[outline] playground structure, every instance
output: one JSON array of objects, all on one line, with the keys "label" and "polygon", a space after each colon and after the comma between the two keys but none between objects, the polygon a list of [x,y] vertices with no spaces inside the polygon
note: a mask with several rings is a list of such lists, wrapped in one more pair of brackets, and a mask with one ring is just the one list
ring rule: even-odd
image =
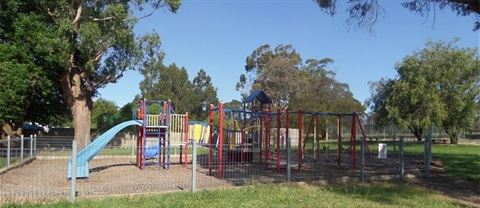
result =
[{"label": "playground structure", "polygon": [[[168,170],[170,168],[171,160],[170,156],[171,140],[188,145],[188,114],[175,114],[170,101],[143,100],[138,110],[133,116],[133,120],[127,121],[119,124],[105,132],[83,149],[77,153],[76,178],[89,178],[89,163],[95,156],[99,154],[118,132],[127,127],[132,126],[137,126],[138,135],[136,157],[136,166],[144,171],[146,166],[155,164]],[[67,179],[72,179],[72,159],[69,159],[68,164]],[[153,162],[150,160],[157,160],[157,162]]]},{"label": "playground structure", "polygon": [[[243,100],[243,110],[235,110],[225,109],[222,102],[217,108],[210,104],[210,132],[218,131],[218,140],[214,139],[214,134],[210,134],[210,139],[208,139],[209,148],[208,167],[209,174],[212,175],[213,162],[217,164],[214,160],[218,160],[218,172],[217,177],[222,179],[223,165],[223,161],[230,162],[250,163],[257,162],[264,165],[266,169],[273,168],[277,171],[286,167],[287,151],[286,152],[287,145],[297,148],[296,155],[290,155],[291,161],[295,161],[293,165],[300,169],[305,158],[309,152],[305,150],[310,139],[310,135],[313,135],[312,147],[314,159],[320,159],[320,140],[319,136],[320,132],[319,117],[335,117],[337,120],[337,164],[341,167],[341,161],[342,151],[348,150],[352,160],[352,166],[356,168],[357,142],[357,126],[359,126],[369,154],[370,152],[359,116],[355,113],[348,114],[336,113],[314,112],[305,112],[301,111],[291,112],[287,109],[282,112],[279,108],[276,112],[272,112],[271,107],[272,102],[263,91],[256,91]],[[349,146],[345,149],[342,144],[343,140],[342,125],[344,117],[351,117]],[[302,135],[304,123],[304,117],[311,116],[306,136]],[[297,124],[295,129],[290,128],[292,115],[297,115]],[[217,158],[212,154],[216,151],[218,152]],[[328,140],[328,130],[324,139]],[[240,129],[237,129],[237,122],[240,123]],[[328,151],[328,146],[322,147]],[[234,126],[231,130],[229,126]],[[292,134],[295,134],[296,140]]]},{"label": "playground structure", "polygon": [[137,167],[143,170],[150,162],[147,163],[147,160],[156,159],[158,163],[153,163],[166,169],[170,169],[171,159],[170,157],[171,143],[172,136],[181,137],[175,141],[184,142],[188,147],[188,114],[175,114],[170,101],[154,101],[143,100],[137,114],[136,119],[141,120],[143,125],[138,127],[138,132],[136,162]]},{"label": "playground structure", "polygon": [[[157,165],[166,169],[170,169],[171,160],[170,155],[171,143],[173,136],[177,144],[185,144],[180,146],[180,151],[184,150],[184,166],[188,165],[188,156],[189,136],[201,145],[209,147],[208,154],[208,168],[211,176],[214,159],[218,161],[218,177],[222,178],[223,161],[246,163],[256,163],[264,165],[265,170],[273,168],[277,171],[286,167],[286,160],[289,155],[294,166],[301,170],[305,158],[311,156],[307,144],[311,140],[309,136],[313,134],[312,147],[314,159],[319,159],[321,150],[319,133],[321,129],[319,122],[320,116],[337,118],[337,156],[336,160],[341,166],[341,155],[343,150],[342,117],[351,117],[350,129],[351,129],[349,145],[347,149],[352,157],[352,166],[356,166],[357,127],[359,125],[366,145],[366,137],[361,124],[360,119],[356,113],[346,114],[317,112],[289,111],[289,109],[272,111],[272,102],[263,91],[256,91],[242,101],[244,109],[238,110],[224,109],[223,102],[216,108],[210,104],[210,122],[188,121],[188,114],[175,114],[170,101],[143,100],[140,107],[131,120],[120,124],[107,131],[84,149],[77,154],[77,178],[89,178],[88,162],[93,159],[120,130],[129,126],[137,125],[138,134],[135,166],[143,170],[150,165]],[[303,135],[304,117],[311,116],[306,135]],[[296,149],[293,154],[287,155],[287,144]],[[291,128],[291,118],[297,115],[296,120],[297,124]],[[71,159],[68,163],[68,178],[71,179]],[[182,152],[180,152],[180,163],[182,163]],[[328,133],[325,133],[325,138],[328,142]],[[326,151],[328,156],[328,147],[323,146]],[[214,157],[214,152],[218,152],[217,158]],[[192,129],[190,135],[188,129]]]}]

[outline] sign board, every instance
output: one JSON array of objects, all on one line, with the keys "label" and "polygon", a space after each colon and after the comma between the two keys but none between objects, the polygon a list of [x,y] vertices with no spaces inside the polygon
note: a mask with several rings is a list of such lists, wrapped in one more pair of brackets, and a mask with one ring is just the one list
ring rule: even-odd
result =
[{"label": "sign board", "polygon": [[387,158],[387,144],[385,143],[379,143],[378,146],[378,158],[382,159]]}]

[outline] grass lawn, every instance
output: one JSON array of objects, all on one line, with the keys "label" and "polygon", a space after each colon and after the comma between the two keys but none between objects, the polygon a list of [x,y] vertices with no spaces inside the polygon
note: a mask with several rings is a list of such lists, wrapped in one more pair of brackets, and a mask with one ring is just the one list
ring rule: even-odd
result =
[{"label": "grass lawn", "polygon": [[[7,166],[7,158],[5,157],[0,157],[0,169],[8,167]],[[10,160],[10,166],[12,166],[16,164],[17,160],[17,158],[15,157],[11,157]]]},{"label": "grass lawn", "polygon": [[444,164],[444,168],[448,174],[453,176],[480,183],[480,145],[432,145],[432,157],[440,159]]},{"label": "grass lawn", "polygon": [[333,186],[321,186],[295,185],[291,187],[273,184],[255,185],[231,189],[211,191],[199,191],[194,193],[188,192],[172,193],[160,195],[124,197],[111,197],[100,199],[95,199],[81,200],[74,204],[64,201],[39,205],[28,205],[8,204],[1,207],[101,207],[103,208],[114,207],[192,207],[196,208],[203,207],[383,207],[461,207],[459,203],[453,199],[433,192],[425,189],[403,184],[387,183],[376,183],[372,184],[343,185]]}]

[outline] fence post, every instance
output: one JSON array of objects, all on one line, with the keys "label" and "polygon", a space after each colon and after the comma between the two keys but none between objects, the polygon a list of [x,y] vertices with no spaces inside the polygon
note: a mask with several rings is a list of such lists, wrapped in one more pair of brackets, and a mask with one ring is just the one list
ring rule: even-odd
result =
[{"label": "fence post", "polygon": [[424,157],[425,163],[425,177],[429,177],[430,172],[431,154],[431,133],[429,133],[425,138],[424,144],[424,148],[425,154],[424,152],[425,159]]},{"label": "fence post", "polygon": [[196,185],[197,179],[196,175],[197,169],[197,144],[195,140],[196,139],[192,139],[192,146],[193,150],[192,155],[192,188],[191,186],[192,192],[195,192],[196,190]]},{"label": "fence post", "polygon": [[20,152],[21,150],[20,155],[20,163],[23,163],[24,159],[24,135],[21,135],[20,140],[21,138],[21,143]]},{"label": "fence post", "polygon": [[361,142],[361,170],[360,179],[363,184],[365,181],[365,139],[367,138],[362,137]]},{"label": "fence post", "polygon": [[400,168],[399,166],[400,170],[399,170],[400,172],[400,179],[403,180],[404,178],[404,137],[402,136],[400,137],[399,148],[399,158]]},{"label": "fence post", "polygon": [[34,146],[33,144],[34,148],[34,153],[36,157],[37,154],[37,136],[38,135],[34,134]]},{"label": "fence post", "polygon": [[287,168],[286,166],[287,172],[287,185],[290,186],[291,180],[291,141],[290,137],[285,138],[287,139]]},{"label": "fence post", "polygon": [[11,168],[10,167],[11,150],[11,137],[9,136],[7,136],[7,169]]},{"label": "fence post", "polygon": [[77,162],[77,143],[75,139],[72,142],[72,154],[71,173],[71,202],[74,203],[76,198],[76,180]]},{"label": "fence post", "polygon": [[29,158],[33,158],[33,135],[30,135],[30,147],[29,154]]}]

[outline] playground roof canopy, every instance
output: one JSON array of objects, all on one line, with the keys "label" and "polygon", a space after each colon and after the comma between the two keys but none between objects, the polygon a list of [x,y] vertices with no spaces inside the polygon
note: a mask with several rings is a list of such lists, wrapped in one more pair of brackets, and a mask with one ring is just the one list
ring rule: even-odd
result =
[{"label": "playground roof canopy", "polygon": [[241,102],[243,103],[247,103],[252,102],[256,99],[262,104],[272,103],[272,102],[265,92],[262,90],[258,90],[260,91],[256,91],[251,94],[245,99]]}]

